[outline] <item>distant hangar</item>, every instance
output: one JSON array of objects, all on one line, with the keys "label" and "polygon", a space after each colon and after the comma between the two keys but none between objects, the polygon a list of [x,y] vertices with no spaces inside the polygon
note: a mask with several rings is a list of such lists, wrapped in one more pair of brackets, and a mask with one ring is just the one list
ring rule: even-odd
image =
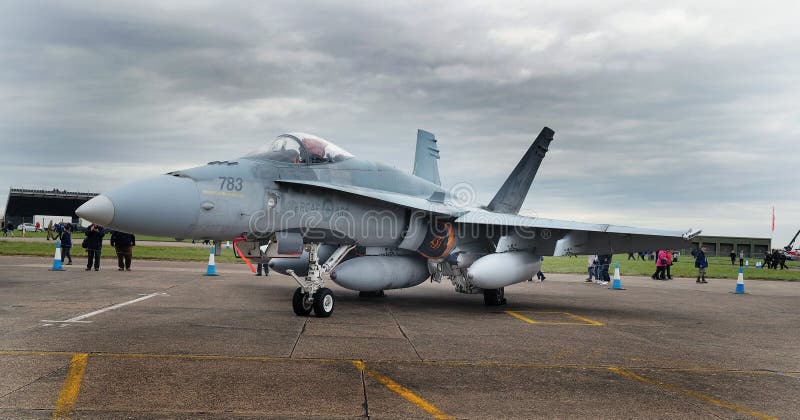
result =
[{"label": "distant hangar", "polygon": [[75,212],[78,207],[98,194],[85,192],[75,192],[57,189],[46,190],[15,188],[10,189],[3,219],[5,223],[10,223],[17,225],[26,222],[32,222],[35,215],[71,216],[74,223],[79,222]]},{"label": "distant hangar", "polygon": [[726,236],[705,236],[701,235],[693,238],[692,243],[694,250],[699,246],[706,246],[708,250],[707,254],[711,256],[720,256],[724,257],[729,256],[732,251],[736,254],[737,258],[743,250],[746,258],[763,258],[765,254],[771,250],[771,238],[765,238],[734,237]]}]

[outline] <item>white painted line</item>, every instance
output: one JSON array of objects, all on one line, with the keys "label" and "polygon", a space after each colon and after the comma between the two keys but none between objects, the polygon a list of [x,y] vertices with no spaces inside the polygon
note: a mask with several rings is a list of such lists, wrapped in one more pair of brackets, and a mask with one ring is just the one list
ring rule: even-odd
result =
[{"label": "white painted line", "polygon": [[92,321],[82,321],[85,319],[108,311],[116,309],[135,303],[157,296],[166,294],[162,293],[153,293],[130,301],[117,304],[95,311],[62,321],[45,320],[41,320],[41,322],[52,323],[87,323]]}]

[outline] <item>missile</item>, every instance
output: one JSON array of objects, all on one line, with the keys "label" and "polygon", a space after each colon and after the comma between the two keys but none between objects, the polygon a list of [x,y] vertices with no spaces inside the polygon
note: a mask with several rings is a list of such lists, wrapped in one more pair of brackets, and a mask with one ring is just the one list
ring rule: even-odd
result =
[{"label": "missile", "polygon": [[417,256],[407,256],[369,256],[359,257],[343,262],[331,272],[330,277],[337,284],[348,289],[368,292],[416,286],[426,280],[430,274],[428,270],[426,260]]},{"label": "missile", "polygon": [[[268,265],[271,269],[281,274],[288,275],[287,270],[292,269],[297,276],[303,277],[307,275],[308,271],[309,257],[308,252],[304,250],[301,256],[297,258],[271,258]],[[322,265],[333,253],[336,249],[336,246],[323,244],[319,246],[318,253],[319,265]]]},{"label": "missile", "polygon": [[496,289],[531,279],[536,272],[538,272],[541,266],[541,260],[540,256],[525,252],[507,252],[492,254],[480,258],[472,264],[468,270],[467,276],[474,286],[484,289]]}]

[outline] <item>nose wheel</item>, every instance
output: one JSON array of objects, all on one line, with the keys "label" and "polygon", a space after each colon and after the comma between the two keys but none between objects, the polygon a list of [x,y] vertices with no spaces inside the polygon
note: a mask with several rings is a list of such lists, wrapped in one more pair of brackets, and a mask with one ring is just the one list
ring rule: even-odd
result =
[{"label": "nose wheel", "polygon": [[294,313],[299,316],[306,316],[310,314],[313,308],[313,300],[308,299],[308,294],[304,293],[302,288],[298,287],[295,291],[293,295],[292,302]]},{"label": "nose wheel", "polygon": [[320,288],[314,295],[313,303],[313,307],[316,317],[328,317],[332,314],[334,305],[334,298],[333,294],[331,290],[327,288]]},{"label": "nose wheel", "polygon": [[294,313],[299,316],[308,316],[313,310],[316,317],[328,317],[332,315],[334,304],[334,296],[332,291],[327,288],[321,288],[312,295],[304,292],[302,288],[298,287],[294,292],[292,302]]}]

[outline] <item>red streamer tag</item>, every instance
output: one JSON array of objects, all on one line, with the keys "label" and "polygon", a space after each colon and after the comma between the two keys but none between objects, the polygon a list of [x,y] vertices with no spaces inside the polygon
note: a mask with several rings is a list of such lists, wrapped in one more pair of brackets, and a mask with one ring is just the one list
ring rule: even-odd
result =
[{"label": "red streamer tag", "polygon": [[242,253],[237,244],[239,242],[245,241],[247,239],[243,237],[233,238],[233,244],[234,248],[238,254],[246,263],[250,269],[252,273],[255,273],[256,271],[249,259]]}]

